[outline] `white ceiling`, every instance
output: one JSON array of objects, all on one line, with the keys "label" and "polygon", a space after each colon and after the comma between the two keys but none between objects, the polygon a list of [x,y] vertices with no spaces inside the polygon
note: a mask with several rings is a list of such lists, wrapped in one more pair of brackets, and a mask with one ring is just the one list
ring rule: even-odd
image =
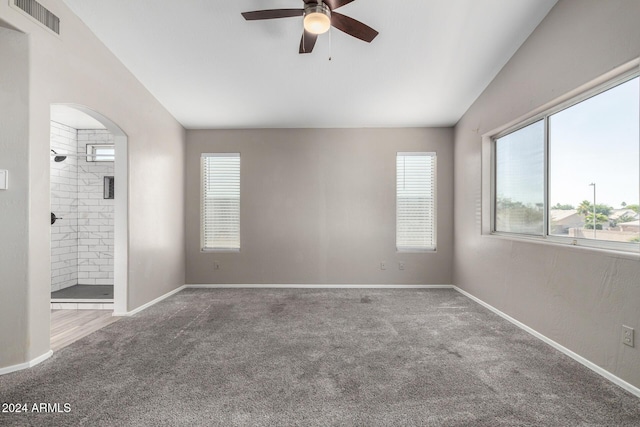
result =
[{"label": "white ceiling", "polygon": [[313,54],[298,55],[302,26],[302,17],[246,22],[240,12],[263,9],[303,7],[303,0],[178,0],[64,0],[185,128],[335,127],[453,126],[558,0],[358,0],[338,10],[376,29],[381,33],[370,45],[334,29],[319,38]]}]

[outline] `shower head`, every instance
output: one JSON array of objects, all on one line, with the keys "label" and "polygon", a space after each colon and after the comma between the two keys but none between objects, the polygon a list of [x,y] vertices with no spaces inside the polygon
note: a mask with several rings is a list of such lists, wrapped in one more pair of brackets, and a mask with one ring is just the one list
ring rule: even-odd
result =
[{"label": "shower head", "polygon": [[54,161],[57,162],[61,162],[65,160],[66,160],[67,156],[61,156],[57,155],[57,152],[52,149],[50,151],[57,156],[54,157]]}]

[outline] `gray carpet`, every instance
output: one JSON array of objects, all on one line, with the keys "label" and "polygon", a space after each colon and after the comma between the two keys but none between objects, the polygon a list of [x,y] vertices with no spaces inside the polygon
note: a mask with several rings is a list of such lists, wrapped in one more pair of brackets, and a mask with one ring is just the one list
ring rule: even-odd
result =
[{"label": "gray carpet", "polygon": [[509,426],[640,425],[640,400],[453,290],[323,290],[269,289],[205,290],[187,289],[133,317],[121,320],[59,351],[36,368],[0,377],[0,402],[27,402],[70,403],[71,413],[41,414],[0,414],[0,425],[93,426],[227,425],[266,426],[390,425],[475,426]]}]

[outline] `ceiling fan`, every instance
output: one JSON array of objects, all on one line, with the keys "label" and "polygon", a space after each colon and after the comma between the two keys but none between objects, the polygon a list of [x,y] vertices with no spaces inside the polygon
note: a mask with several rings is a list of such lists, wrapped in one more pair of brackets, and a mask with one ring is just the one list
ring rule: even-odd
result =
[{"label": "ceiling fan", "polygon": [[261,10],[241,13],[246,20],[260,20],[281,18],[303,16],[304,28],[299,50],[299,54],[311,53],[316,43],[318,35],[325,33],[333,26],[347,34],[369,43],[378,35],[378,32],[370,27],[354,19],[334,11],[354,1],[355,0],[303,0],[304,4],[304,8],[300,9],[281,9]]}]

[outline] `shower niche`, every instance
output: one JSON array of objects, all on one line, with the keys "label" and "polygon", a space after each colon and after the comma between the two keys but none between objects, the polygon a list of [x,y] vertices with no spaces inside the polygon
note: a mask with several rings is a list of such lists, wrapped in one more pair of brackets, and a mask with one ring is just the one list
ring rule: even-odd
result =
[{"label": "shower niche", "polygon": [[70,124],[51,121],[51,160],[50,164],[51,178],[51,281],[52,303],[58,298],[75,299],[74,295],[90,300],[113,301],[114,265],[114,162],[115,148],[112,134],[107,129],[79,129]]}]

